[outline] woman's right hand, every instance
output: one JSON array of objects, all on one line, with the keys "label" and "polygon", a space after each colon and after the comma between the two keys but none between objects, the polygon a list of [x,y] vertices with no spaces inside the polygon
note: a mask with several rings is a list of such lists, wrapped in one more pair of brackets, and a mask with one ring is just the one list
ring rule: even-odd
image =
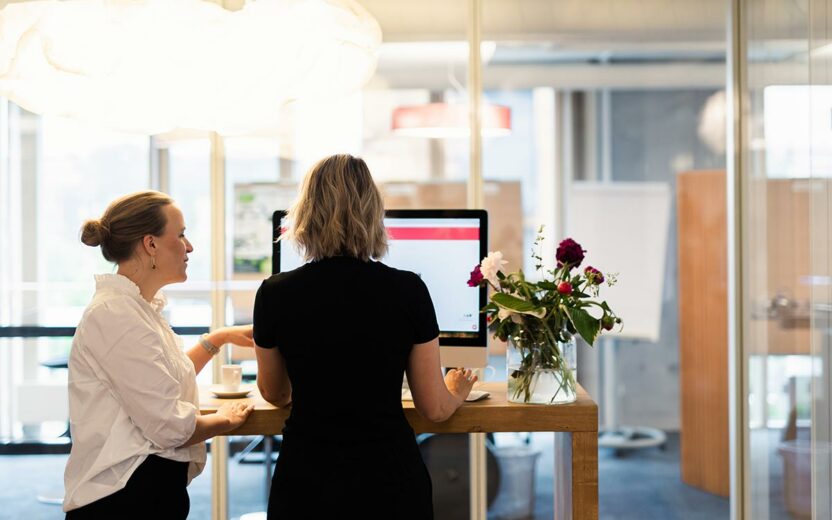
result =
[{"label": "woman's right hand", "polygon": [[254,409],[253,403],[233,402],[223,403],[218,409],[216,413],[228,419],[229,423],[229,432],[237,428],[243,424]]},{"label": "woman's right hand", "polygon": [[477,380],[477,376],[473,374],[472,369],[455,369],[449,370],[444,379],[446,386],[451,393],[458,398],[463,401],[467,398],[474,384]]}]

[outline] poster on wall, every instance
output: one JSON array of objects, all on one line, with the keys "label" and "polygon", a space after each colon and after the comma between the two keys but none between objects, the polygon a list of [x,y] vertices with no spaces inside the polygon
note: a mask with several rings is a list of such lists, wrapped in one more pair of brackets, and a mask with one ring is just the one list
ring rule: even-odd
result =
[{"label": "poster on wall", "polygon": [[247,183],[234,185],[233,262],[234,273],[258,273],[267,274],[271,273],[272,238],[272,215],[275,210],[288,208],[297,195],[297,183]]}]

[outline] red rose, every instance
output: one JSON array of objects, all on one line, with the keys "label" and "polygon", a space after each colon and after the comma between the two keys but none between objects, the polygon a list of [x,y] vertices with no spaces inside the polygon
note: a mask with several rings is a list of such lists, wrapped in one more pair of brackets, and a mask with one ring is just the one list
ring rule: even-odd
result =
[{"label": "red rose", "polygon": [[562,282],[558,285],[558,289],[557,289],[559,293],[564,295],[568,295],[572,293],[573,289],[572,285],[568,282]]},{"label": "red rose", "polygon": [[564,239],[566,240],[561,241],[556,251],[556,258],[560,264],[569,264],[569,268],[575,267],[580,265],[584,258],[584,251],[580,245],[571,238]]},{"label": "red rose", "polygon": [[602,273],[598,270],[590,266],[585,268],[584,273],[589,283],[595,285],[599,285],[604,282],[605,279]]},{"label": "red rose", "polygon": [[481,272],[480,264],[479,266],[478,264],[470,274],[470,278],[467,283],[469,287],[475,287],[479,286],[483,279],[484,278]]}]

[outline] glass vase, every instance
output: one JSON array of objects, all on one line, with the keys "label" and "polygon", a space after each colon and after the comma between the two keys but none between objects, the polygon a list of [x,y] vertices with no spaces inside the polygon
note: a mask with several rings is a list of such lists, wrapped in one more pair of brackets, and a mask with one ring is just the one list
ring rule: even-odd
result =
[{"label": "glass vase", "polygon": [[561,404],[574,402],[576,398],[576,341],[573,335],[563,330],[559,339],[552,341],[540,336],[524,333],[508,338],[506,354],[508,400],[517,403],[544,404]]}]

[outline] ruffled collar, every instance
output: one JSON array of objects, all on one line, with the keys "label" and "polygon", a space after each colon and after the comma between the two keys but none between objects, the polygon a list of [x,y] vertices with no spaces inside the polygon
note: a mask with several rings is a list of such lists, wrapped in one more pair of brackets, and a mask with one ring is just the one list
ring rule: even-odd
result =
[{"label": "ruffled collar", "polygon": [[96,286],[97,290],[109,288],[131,296],[150,306],[157,313],[161,313],[167,303],[166,296],[159,290],[150,303],[142,297],[139,287],[131,280],[125,276],[116,273],[108,274],[99,274],[95,275]]}]

